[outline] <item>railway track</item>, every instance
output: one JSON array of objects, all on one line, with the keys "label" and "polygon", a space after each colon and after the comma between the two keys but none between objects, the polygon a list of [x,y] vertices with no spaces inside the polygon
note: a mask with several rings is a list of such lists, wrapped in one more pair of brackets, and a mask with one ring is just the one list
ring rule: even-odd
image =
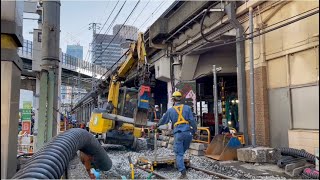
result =
[{"label": "railway track", "polygon": [[[239,180],[236,178],[232,177],[219,173],[211,171],[206,170],[201,168],[190,165],[189,164],[188,168],[194,169],[194,170],[202,172],[206,174],[211,175],[220,179],[226,179]],[[137,167],[139,169],[140,169],[149,173],[151,173],[161,179],[173,179],[168,177],[167,177],[157,172],[152,171],[148,169],[144,168],[140,166],[134,166]]]},{"label": "railway track", "polygon": [[219,173],[211,171],[210,171],[200,168],[190,165],[189,164],[188,168],[191,168],[195,170],[200,171],[209,175],[212,175],[218,177],[220,179],[230,179],[237,180],[237,178],[232,177]]}]

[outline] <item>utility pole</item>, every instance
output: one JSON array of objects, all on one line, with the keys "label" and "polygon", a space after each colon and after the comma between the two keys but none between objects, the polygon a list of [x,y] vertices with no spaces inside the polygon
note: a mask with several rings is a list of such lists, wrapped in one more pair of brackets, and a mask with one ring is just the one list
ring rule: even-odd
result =
[{"label": "utility pole", "polygon": [[23,39],[22,35],[23,7],[23,1],[1,1],[1,179],[11,179],[16,172],[17,162],[17,143],[18,125],[19,103],[21,76],[22,65],[21,60],[17,53],[18,47],[22,47]]},{"label": "utility pole", "polygon": [[92,89],[93,91],[95,84],[95,80],[94,80],[96,73],[95,75],[96,67],[94,64],[94,60],[95,44],[97,43],[93,42],[97,39],[95,38],[96,32],[97,31],[95,30],[100,29],[100,25],[102,24],[98,23],[91,23],[88,25],[92,25],[89,27],[90,28],[88,29],[93,31],[93,34],[92,39],[93,39],[91,44],[92,50],[92,69],[91,67],[92,71]]},{"label": "utility pole", "polygon": [[217,84],[218,86],[217,81],[217,72],[220,72],[222,68],[221,67],[217,68],[215,67],[217,66],[213,65],[213,88],[214,104],[214,109],[215,125],[215,135],[218,135],[219,131],[219,127],[218,112],[218,91]]},{"label": "utility pole", "polygon": [[91,24],[88,24],[92,26],[90,27],[89,28],[90,31],[92,28],[93,32],[93,39],[95,34],[96,34],[96,30],[101,28],[100,27],[99,25],[101,25],[101,23],[89,23]]},{"label": "utility pole", "polygon": [[58,103],[58,80],[60,75],[59,72],[59,50],[60,28],[60,0],[44,0],[43,3],[43,15],[42,38],[42,57],[40,77],[40,83],[39,116],[39,121],[37,141],[37,149],[41,148],[44,144],[51,140],[52,137],[56,135],[57,131],[56,114]]}]

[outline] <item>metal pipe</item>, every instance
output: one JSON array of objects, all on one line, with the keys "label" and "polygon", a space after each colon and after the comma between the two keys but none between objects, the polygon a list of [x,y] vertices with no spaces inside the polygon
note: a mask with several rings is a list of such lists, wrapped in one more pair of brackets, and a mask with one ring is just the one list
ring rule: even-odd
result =
[{"label": "metal pipe", "polygon": [[198,84],[199,94],[198,93],[200,102],[200,108],[199,106],[200,110],[200,126],[203,126],[202,111],[202,101],[201,88],[201,84]]},{"label": "metal pipe", "polygon": [[218,135],[219,131],[219,127],[218,114],[218,104],[217,104],[218,102],[217,93],[218,95],[217,90],[217,82],[216,71],[216,67],[217,66],[213,65],[213,88],[214,104],[214,109],[215,125],[215,135]]},{"label": "metal pipe", "polygon": [[251,109],[251,131],[252,145],[255,146],[256,146],[256,142],[255,127],[255,109],[254,84],[254,55],[253,32],[254,28],[253,19],[253,10],[251,6],[249,9],[249,26],[251,37],[249,41],[250,45],[249,47],[250,55],[250,91]]},{"label": "metal pipe", "polygon": [[48,75],[48,87],[47,92],[48,90],[47,103],[47,140],[49,140],[51,139],[53,134],[52,135],[53,130],[52,123],[53,125],[53,120],[54,114],[53,116],[54,110],[53,112],[54,102],[54,85],[55,79],[53,70],[49,70]]},{"label": "metal pipe", "polygon": [[235,2],[231,2],[226,6],[225,11],[232,25],[236,30],[236,38],[241,40],[236,42],[236,46],[237,68],[237,79],[239,106],[239,130],[244,133],[245,142],[248,142],[247,119],[247,105],[246,101],[247,101],[246,89],[245,68],[244,45],[244,41],[240,41],[243,39],[243,35],[244,31],[243,27],[237,19],[236,20]]}]

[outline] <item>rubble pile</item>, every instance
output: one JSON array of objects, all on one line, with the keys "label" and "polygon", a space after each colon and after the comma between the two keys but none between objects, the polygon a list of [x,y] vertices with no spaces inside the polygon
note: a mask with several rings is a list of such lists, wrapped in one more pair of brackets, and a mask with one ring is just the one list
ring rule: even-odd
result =
[{"label": "rubble pile", "polygon": [[263,176],[251,175],[253,174],[243,172],[243,171],[231,166],[226,166],[219,164],[219,162],[213,160],[206,157],[196,156],[191,156],[190,158],[191,164],[197,167],[223,174],[229,176],[230,176],[241,179],[286,179],[283,177],[281,177],[277,175],[275,176]]},{"label": "rubble pile", "polygon": [[[125,176],[128,180],[130,177],[131,171],[128,159],[128,156],[130,156],[133,163],[136,163],[137,159],[142,156],[153,156],[155,151],[151,150],[141,151],[139,153],[127,150],[121,146],[115,146],[111,145],[105,148],[113,163],[112,169],[107,172],[102,172],[100,179],[122,179],[121,176]],[[280,176],[264,175],[256,175],[245,172],[232,166],[228,166],[220,164],[219,162],[204,156],[195,156],[187,154],[185,155],[190,157],[189,158],[192,166],[204,169],[210,171],[241,179],[286,179]],[[172,165],[167,167],[157,168],[155,172],[163,175],[171,179],[175,179],[180,176],[179,172]],[[206,173],[189,168],[187,172],[189,179],[218,179],[220,178],[210,175],[206,174]],[[135,179],[146,179],[150,174],[142,170],[135,168]],[[159,148],[157,152],[158,152],[158,156],[174,155],[173,150],[166,148]]]}]

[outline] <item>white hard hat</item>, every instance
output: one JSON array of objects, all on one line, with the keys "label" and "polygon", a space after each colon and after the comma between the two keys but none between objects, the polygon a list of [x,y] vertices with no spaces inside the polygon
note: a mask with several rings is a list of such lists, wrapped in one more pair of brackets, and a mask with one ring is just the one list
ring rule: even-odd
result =
[{"label": "white hard hat", "polygon": [[157,105],[155,105],[155,108],[159,108],[159,106]]}]

